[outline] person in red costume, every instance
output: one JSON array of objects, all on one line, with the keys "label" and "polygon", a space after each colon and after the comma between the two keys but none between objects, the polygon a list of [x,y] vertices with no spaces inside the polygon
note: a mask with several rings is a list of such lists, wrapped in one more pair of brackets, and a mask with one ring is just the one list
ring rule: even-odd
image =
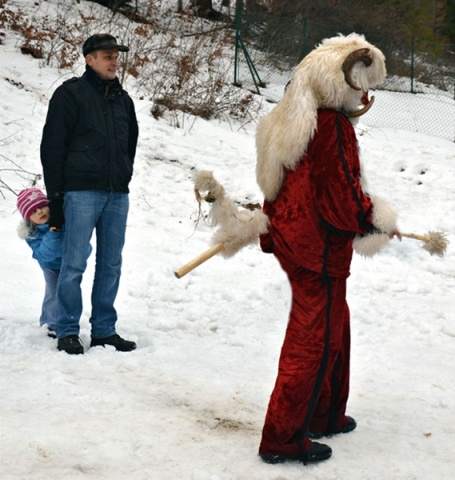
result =
[{"label": "person in red costume", "polygon": [[349,275],[353,249],[364,255],[373,255],[394,236],[401,237],[396,225],[396,215],[384,200],[368,195],[362,186],[359,152],[353,121],[369,109],[374,99],[368,100],[368,90],[384,80],[386,71],[383,53],[357,34],[326,39],[300,62],[281,100],[259,123],[257,131],[257,181],[265,196],[263,211],[269,218],[268,232],[260,236],[261,250],[274,254],[288,277],[292,292],[292,306],[280,357],[278,374],[265,419],[259,453],[268,464],[297,459],[305,464],[328,459],[333,452],[329,446],[312,440],[340,433],[348,433],[356,428],[356,421],[346,413],[349,390],[350,354],[350,314],[346,299],[346,280]]}]

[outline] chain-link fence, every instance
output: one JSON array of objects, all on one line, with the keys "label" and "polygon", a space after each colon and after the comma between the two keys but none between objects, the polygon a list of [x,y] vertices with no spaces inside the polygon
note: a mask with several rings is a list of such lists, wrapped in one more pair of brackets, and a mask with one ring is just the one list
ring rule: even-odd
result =
[{"label": "chain-link fence", "polygon": [[[386,56],[388,73],[386,81],[376,94],[377,100],[374,107],[365,117],[365,122],[371,126],[404,129],[445,138],[455,141],[455,45],[442,45],[425,43],[416,35],[409,40],[409,51],[398,50],[394,48],[375,32],[357,31],[383,51]],[[262,95],[272,102],[276,102],[281,98],[286,84],[290,79],[296,66],[322,39],[335,36],[339,33],[346,34],[352,33],[345,28],[313,22],[295,15],[272,16],[258,13],[250,14],[239,8],[237,12],[236,27],[237,46],[234,79],[235,83]]]}]

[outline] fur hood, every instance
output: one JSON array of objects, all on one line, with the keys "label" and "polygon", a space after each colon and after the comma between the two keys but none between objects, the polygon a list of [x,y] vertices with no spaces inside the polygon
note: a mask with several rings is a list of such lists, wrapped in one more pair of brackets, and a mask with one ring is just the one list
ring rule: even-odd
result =
[{"label": "fur hood", "polygon": [[17,227],[17,233],[19,237],[20,238],[24,240],[26,239],[31,232],[30,228],[30,224],[24,220],[21,220]]},{"label": "fur hood", "polygon": [[386,74],[385,59],[381,51],[366,41],[362,35],[353,33],[347,36],[340,35],[332,38],[326,39],[303,59],[299,65],[281,100],[270,113],[263,117],[259,123],[256,136],[257,160],[256,172],[258,183],[268,201],[272,201],[276,198],[283,182],[285,169],[295,169],[300,159],[305,152],[315,132],[317,121],[317,111],[320,107],[350,112],[355,111],[362,103],[362,96],[371,88],[383,82]]}]

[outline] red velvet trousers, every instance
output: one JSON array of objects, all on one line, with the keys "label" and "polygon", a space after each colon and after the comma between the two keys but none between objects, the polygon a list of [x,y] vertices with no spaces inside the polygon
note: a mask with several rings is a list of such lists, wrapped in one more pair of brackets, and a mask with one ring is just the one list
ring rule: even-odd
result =
[{"label": "red velvet trousers", "polygon": [[264,424],[259,453],[269,455],[299,456],[310,448],[311,442],[304,434],[309,431],[328,432],[341,428],[346,422],[345,413],[349,390],[350,330],[349,310],[346,301],[346,278],[325,278],[319,273],[296,267],[281,261],[290,281],[292,289],[292,307],[279,362],[279,370],[274,389],[271,396]]}]

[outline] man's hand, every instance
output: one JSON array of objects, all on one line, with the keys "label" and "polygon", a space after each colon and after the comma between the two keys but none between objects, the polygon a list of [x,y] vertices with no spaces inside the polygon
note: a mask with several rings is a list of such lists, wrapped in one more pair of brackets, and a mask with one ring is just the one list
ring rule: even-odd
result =
[{"label": "man's hand", "polygon": [[62,227],[64,223],[63,204],[63,199],[55,199],[57,200],[52,200],[49,204],[50,217],[49,222],[49,226],[52,231],[59,231]]}]

